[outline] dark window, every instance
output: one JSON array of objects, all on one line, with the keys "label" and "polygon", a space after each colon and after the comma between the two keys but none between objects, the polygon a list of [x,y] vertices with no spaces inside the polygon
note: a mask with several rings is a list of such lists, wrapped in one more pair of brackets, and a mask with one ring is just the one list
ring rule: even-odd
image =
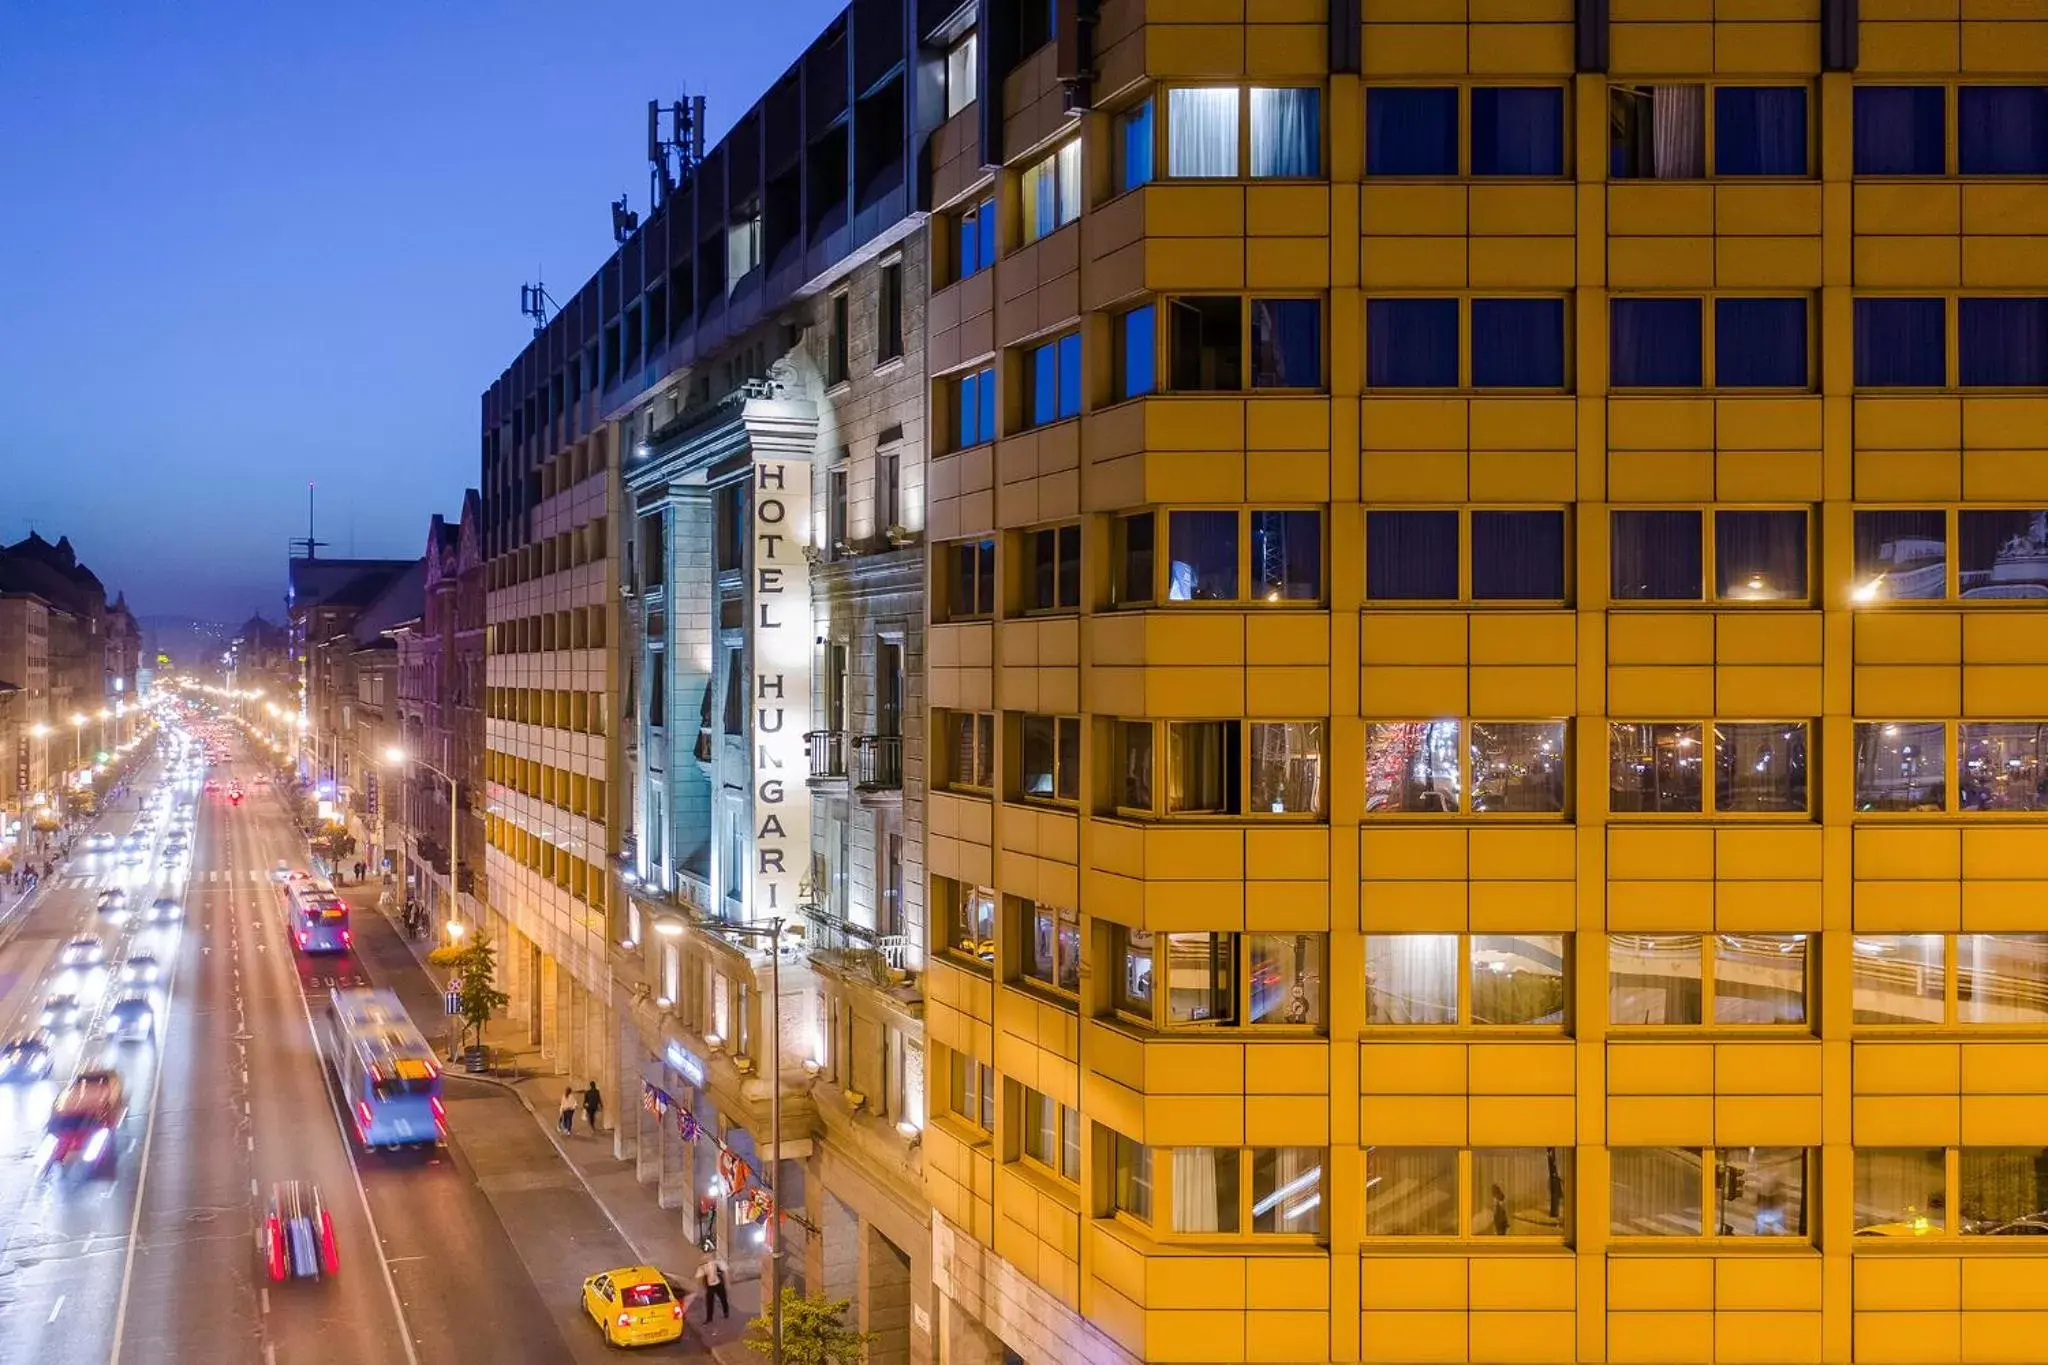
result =
[{"label": "dark window", "polygon": [[1715,90],[1715,174],[1722,176],[1800,176],[1807,172],[1807,121],[1805,88],[1780,86],[1762,87],[1722,86]]},{"label": "dark window", "polygon": [[1859,387],[1941,387],[1946,383],[1945,301],[1938,298],[1858,298],[1854,305],[1854,382]]},{"label": "dark window", "polygon": [[1374,388],[1455,388],[1458,384],[1458,300],[1445,298],[1367,299],[1367,385]]},{"label": "dark window", "polygon": [[1120,603],[1147,603],[1154,600],[1154,550],[1156,539],[1156,519],[1151,512],[1119,517],[1116,524],[1116,553],[1117,579],[1113,587],[1114,599]]},{"label": "dark window", "polygon": [[1474,299],[1471,304],[1471,381],[1473,388],[1563,388],[1565,381],[1564,300],[1543,298],[1509,298],[1505,299]]},{"label": "dark window", "polygon": [[886,533],[902,525],[901,502],[901,456],[899,451],[891,449],[880,452],[877,458],[875,478],[875,524],[878,530]]},{"label": "dark window", "polygon": [[1805,601],[1808,591],[1807,514],[1798,510],[1717,511],[1714,522],[1717,597],[1734,601]]},{"label": "dark window", "polygon": [[1617,84],[1609,85],[1610,175],[1616,178],[1695,179],[1705,175],[1705,91],[1700,85],[1634,86]]},{"label": "dark window", "polygon": [[1025,367],[1026,388],[1026,409],[1032,426],[1037,426],[1077,416],[1081,409],[1081,337],[1076,333],[1040,345],[1030,350]]},{"label": "dark window", "polygon": [[2048,89],[2038,85],[1991,86],[1961,86],[1958,92],[1958,126],[1959,172],[1965,175],[2048,175]]},{"label": "dark window", "polygon": [[877,346],[878,361],[884,362],[900,358],[904,353],[903,314],[903,267],[899,261],[882,267],[878,284]]},{"label": "dark window", "polygon": [[1696,298],[1624,298],[1610,301],[1610,386],[1616,388],[1688,388],[1702,385],[1701,301]]},{"label": "dark window", "polygon": [[1366,526],[1366,596],[1374,600],[1456,600],[1459,595],[1459,519],[1456,511],[1406,510],[1402,511],[1368,511]]},{"label": "dark window", "polygon": [[1565,598],[1566,560],[1564,512],[1556,510],[1494,511],[1473,511],[1471,515],[1471,596],[1476,601],[1495,600],[1561,601]]},{"label": "dark window", "polygon": [[849,372],[849,297],[843,292],[833,296],[831,303],[831,331],[826,380],[828,386],[846,382]]},{"label": "dark window", "polygon": [[1153,178],[1154,142],[1153,103],[1148,98],[1136,106],[1119,114],[1116,121],[1115,160],[1115,185],[1118,194],[1149,184]]},{"label": "dark window", "polygon": [[1471,175],[1476,176],[1562,176],[1564,168],[1564,92],[1558,87],[1475,87],[1471,92]]},{"label": "dark window", "polygon": [[1800,388],[1808,385],[1807,301],[1800,298],[1722,298],[1715,301],[1716,344],[1715,349],[1715,384],[1717,388]]},{"label": "dark window", "polygon": [[1958,355],[1960,384],[1965,387],[2040,387],[2048,384],[2048,297],[1966,297],[1958,301]]},{"label": "dark window", "polygon": [[1080,599],[1081,530],[1077,524],[1029,532],[1031,587],[1031,605],[1034,610],[1072,610],[1078,608]]},{"label": "dark window", "polygon": [[995,370],[991,367],[961,377],[957,382],[956,406],[959,420],[958,424],[959,448],[965,448],[994,440],[996,433]]},{"label": "dark window", "polygon": [[723,691],[724,699],[722,733],[729,735],[745,734],[747,705],[744,659],[744,651],[740,649],[727,649]]},{"label": "dark window", "polygon": [[1901,600],[1939,600],[1947,597],[1947,517],[1943,511],[1931,509],[1856,510],[1853,535],[1854,581],[1851,596],[1857,602]]},{"label": "dark window", "polygon": [[1253,299],[1250,304],[1251,383],[1254,388],[1316,389],[1322,386],[1320,343],[1321,301],[1313,299]]},{"label": "dark window", "polygon": [[1944,90],[1938,86],[1857,86],[1854,91],[1854,174],[1861,176],[1941,176],[1945,169]]},{"label": "dark window", "polygon": [[1615,511],[1611,515],[1611,597],[1624,601],[1695,601],[1703,598],[1701,512],[1680,510]]},{"label": "dark window", "polygon": [[1152,393],[1157,388],[1156,325],[1156,308],[1150,304],[1125,312],[1117,319],[1114,337],[1114,378],[1118,398],[1128,399]]},{"label": "dark window", "polygon": [[953,619],[993,615],[995,608],[995,543],[992,538],[954,543],[946,548],[952,560],[952,587],[948,615]]},{"label": "dark window", "polygon": [[1236,511],[1175,511],[1168,514],[1169,552],[1168,601],[1233,601],[1239,597],[1239,517]]},{"label": "dark window", "polygon": [[1253,511],[1250,515],[1251,573],[1255,598],[1264,601],[1315,601],[1321,598],[1321,515],[1314,511]]},{"label": "dark window", "polygon": [[[2037,508],[1963,509],[1958,516],[1957,574],[1960,597],[1969,598],[2030,596],[2042,591],[2038,576],[2023,570],[2032,568],[2048,542],[2048,510]],[[2027,581],[2015,582],[2015,569],[2023,569],[2017,576]]]},{"label": "dark window", "polygon": [[1242,301],[1235,297],[1190,297],[1170,301],[1169,363],[1172,388],[1182,391],[1233,391],[1243,388]]},{"label": "dark window", "polygon": [[1455,88],[1376,87],[1367,90],[1366,119],[1366,170],[1369,175],[1398,177],[1457,176],[1459,143],[1458,92]]},{"label": "dark window", "polygon": [[845,553],[849,532],[849,488],[848,471],[843,462],[839,467],[828,470],[826,478],[827,542],[826,550],[829,558],[836,558]]}]

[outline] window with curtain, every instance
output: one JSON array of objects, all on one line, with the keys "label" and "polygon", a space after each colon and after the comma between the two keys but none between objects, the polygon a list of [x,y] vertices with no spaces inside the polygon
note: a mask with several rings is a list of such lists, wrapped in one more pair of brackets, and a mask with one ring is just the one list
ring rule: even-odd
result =
[{"label": "window with curtain", "polygon": [[1366,726],[1366,813],[1371,814],[1455,814],[1461,810],[1460,722],[1454,720],[1377,722]]},{"label": "window with curtain", "polygon": [[1668,1236],[1702,1236],[1702,1199],[1705,1168],[1701,1149],[1617,1147],[1610,1149],[1610,1233],[1617,1237]]},{"label": "window with curtain", "polygon": [[1958,300],[1958,379],[1962,387],[2048,387],[2048,297],[1965,297]]},{"label": "window with curtain", "polygon": [[1239,546],[1239,519],[1236,511],[1174,511],[1168,514],[1169,568],[1168,599],[1172,601],[1233,601],[1238,598]]},{"label": "window with curtain", "polygon": [[2048,87],[2037,85],[1962,85],[1958,90],[1958,165],[1961,175],[2048,176]]},{"label": "window with curtain", "polygon": [[1114,159],[1114,182],[1117,193],[1123,193],[1150,183],[1154,176],[1154,138],[1153,101],[1149,98],[1117,114],[1115,122]]},{"label": "window with curtain", "polygon": [[1250,1148],[1251,1167],[1252,1233],[1259,1234],[1321,1235],[1323,1228],[1323,1149],[1302,1147]]},{"label": "window with curtain", "polygon": [[1571,1150],[1554,1147],[1538,1148],[1483,1148],[1471,1150],[1471,1218],[1468,1231],[1472,1237],[1558,1237],[1568,1229],[1571,1206]]},{"label": "window with curtain", "polygon": [[1321,303],[1319,299],[1282,298],[1249,300],[1251,364],[1251,383],[1254,388],[1319,389],[1323,384],[1320,341]]},{"label": "window with curtain", "polygon": [[1660,85],[1640,86],[1609,84],[1610,176],[1619,179],[1696,179],[1705,176],[1705,88],[1699,85]]},{"label": "window with curtain", "polygon": [[965,448],[994,440],[996,436],[996,396],[994,367],[987,367],[960,377],[955,383],[955,405],[958,417],[958,448]]},{"label": "window with curtain", "polygon": [[1858,86],[1853,91],[1853,171],[1857,176],[1901,176],[1934,177],[1944,175],[1946,162],[1945,91],[1942,86]]},{"label": "window with curtain", "polygon": [[1314,178],[1320,174],[1320,90],[1308,87],[1252,87],[1249,91],[1250,175],[1255,178]]},{"label": "window with curtain", "polygon": [[1854,513],[1853,526],[1854,601],[1937,600],[1947,597],[1947,516],[1936,509],[1859,509]]},{"label": "window with curtain", "polygon": [[949,787],[987,791],[992,786],[994,758],[994,718],[991,712],[952,712],[947,733],[950,749]]},{"label": "window with curtain", "polygon": [[1564,91],[1557,87],[1502,87],[1476,86],[1470,92],[1471,143],[1470,172],[1474,177],[1558,177],[1564,173]]},{"label": "window with curtain", "polygon": [[1948,775],[1946,728],[1940,721],[1856,722],[1854,730],[1854,795],[1856,811],[1863,813],[1939,813],[1946,808]]},{"label": "window with curtain", "polygon": [[2043,1210],[2048,1208],[2048,1148],[2031,1146],[1999,1148],[1965,1148],[1958,1153],[1958,1230],[1966,1236],[2038,1236]]},{"label": "window with curtain", "polygon": [[1799,176],[1807,173],[1807,91],[1801,87],[1775,86],[1722,86],[1715,88],[1715,173],[1719,176]]},{"label": "window with curtain", "polygon": [[1703,514],[1697,510],[1622,510],[1610,512],[1610,596],[1619,601],[1697,601],[1703,597]]},{"label": "window with curtain", "polygon": [[1456,1148],[1400,1148],[1372,1145],[1365,1152],[1365,1236],[1370,1237],[1456,1237],[1459,1233],[1459,1154]]},{"label": "window with curtain", "polygon": [[1959,595],[1965,599],[2028,596],[2041,593],[2038,578],[2022,570],[2020,576],[2030,580],[2024,584],[2014,582],[2016,565],[2025,565],[2048,544],[2048,507],[1988,509],[1966,509],[1958,512],[1957,561]]},{"label": "window with curtain", "polygon": [[959,253],[958,278],[964,279],[993,265],[996,257],[996,213],[993,199],[988,199],[961,214],[959,221],[958,249]]},{"label": "window with curtain", "polygon": [[1565,384],[1565,302],[1559,298],[1474,298],[1470,304],[1470,349],[1471,385],[1475,388],[1561,389]]},{"label": "window with curtain", "polygon": [[1703,384],[1702,300],[1695,298],[1615,298],[1610,301],[1610,386],[1614,388],[1697,388]]},{"label": "window with curtain", "polygon": [[1563,601],[1566,595],[1566,560],[1565,513],[1555,510],[1476,510],[1471,513],[1471,597],[1476,601]]},{"label": "window with curtain", "polygon": [[1957,1019],[1959,1023],[2037,1026],[2048,1022],[2048,1005],[2044,1005],[2038,986],[2048,968],[2048,935],[2036,933],[1969,933],[1956,935]]},{"label": "window with curtain", "polygon": [[1308,510],[1254,510],[1250,516],[1251,578],[1256,599],[1270,602],[1319,600],[1322,594],[1321,565],[1322,536],[1321,513]]},{"label": "window with curtain", "polygon": [[1878,935],[1858,933],[1852,939],[1853,1022],[1860,1024],[1895,1025],[1938,1025],[1946,1022],[1946,938],[1940,934]]},{"label": "window with curtain", "polygon": [[945,63],[946,101],[946,117],[951,118],[977,99],[978,66],[977,59],[977,32],[970,30],[954,42],[947,52]]},{"label": "window with curtain", "polygon": [[1230,815],[1239,813],[1240,725],[1235,721],[1173,722],[1167,726],[1167,808],[1169,814]]},{"label": "window with curtain", "polygon": [[1463,969],[1460,937],[1455,934],[1378,934],[1368,936],[1365,943],[1366,1023],[1370,1025],[1456,1024],[1459,1017],[1459,982]]},{"label": "window with curtain", "polygon": [[1879,298],[1855,298],[1853,319],[1854,383],[1861,388],[1900,387],[1940,388],[1946,384],[1945,301],[1939,298]]},{"label": "window with curtain", "polygon": [[1237,391],[1243,387],[1243,300],[1234,296],[1197,296],[1171,299],[1168,303],[1168,355],[1170,385],[1175,391]]},{"label": "window with curtain", "polygon": [[1118,315],[1114,325],[1113,378],[1118,399],[1128,399],[1150,394],[1157,389],[1157,315],[1155,306],[1148,304]]},{"label": "window with curtain", "polygon": [[1943,1231],[1947,1225],[1946,1156],[1941,1148],[1901,1149],[1858,1147],[1854,1152],[1853,1220],[1857,1235],[1886,1232],[1909,1235]]},{"label": "window with curtain", "polygon": [[1122,1135],[1110,1132],[1112,1174],[1112,1209],[1124,1213],[1149,1224],[1152,1217],[1152,1154],[1149,1148]]},{"label": "window with curtain", "polygon": [[1694,723],[1635,723],[1615,722],[1610,724],[1610,811],[1617,814],[1695,814],[1703,812],[1706,761],[1701,725]]},{"label": "window with curtain", "polygon": [[1716,596],[1724,601],[1806,601],[1808,576],[1808,515],[1800,510],[1718,510],[1714,515]]},{"label": "window with curtain", "polygon": [[1032,426],[1040,426],[1078,416],[1081,409],[1081,338],[1079,332],[1033,347],[1028,354],[1024,371],[1027,383],[1025,404]]},{"label": "window with curtain", "polygon": [[1715,810],[1724,813],[1799,813],[1809,809],[1806,723],[1724,722],[1715,724]]},{"label": "window with curtain", "polygon": [[1806,388],[1809,383],[1808,302],[1803,298],[1761,298],[1737,297],[1715,299],[1715,387],[1720,388]]},{"label": "window with curtain", "polygon": [[1175,178],[1235,178],[1238,174],[1240,91],[1237,87],[1178,87],[1167,91],[1167,176]]},{"label": "window with curtain", "polygon": [[1373,388],[1456,388],[1459,383],[1459,301],[1454,298],[1374,298],[1366,302],[1367,386]]},{"label": "window with curtain", "polygon": [[1022,175],[1022,215],[1025,243],[1033,242],[1076,220],[1080,213],[1081,190],[1080,140],[1075,138],[1024,171]]},{"label": "window with curtain", "polygon": [[1184,1147],[1173,1149],[1172,1184],[1173,1232],[1232,1234],[1238,1233],[1239,1193],[1239,1165],[1237,1148]]},{"label": "window with curtain", "polygon": [[1366,92],[1366,174],[1391,177],[1432,177],[1455,176],[1459,173],[1459,91],[1454,87],[1369,87]]},{"label": "window with curtain", "polygon": [[1366,518],[1366,594],[1368,599],[1384,601],[1455,600],[1459,597],[1460,528],[1458,512],[1442,510],[1368,510]]}]

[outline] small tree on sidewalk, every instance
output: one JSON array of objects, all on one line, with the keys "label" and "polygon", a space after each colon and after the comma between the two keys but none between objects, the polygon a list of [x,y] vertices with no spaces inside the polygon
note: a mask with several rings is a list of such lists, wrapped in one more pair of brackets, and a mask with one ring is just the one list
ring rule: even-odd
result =
[{"label": "small tree on sidewalk", "polygon": [[[844,1319],[852,1301],[808,1297],[787,1286],[781,1292],[782,1360],[788,1365],[862,1365],[867,1346],[875,1335],[846,1326]],[[772,1358],[774,1351],[772,1316],[766,1310],[749,1322],[745,1343],[753,1352]]]},{"label": "small tree on sidewalk", "polygon": [[495,987],[496,951],[486,932],[479,929],[466,947],[461,950],[454,960],[454,983],[457,993],[460,1016],[465,1025],[464,1041],[472,1034],[481,1042],[483,1028],[495,1013],[509,1006],[509,996]]}]

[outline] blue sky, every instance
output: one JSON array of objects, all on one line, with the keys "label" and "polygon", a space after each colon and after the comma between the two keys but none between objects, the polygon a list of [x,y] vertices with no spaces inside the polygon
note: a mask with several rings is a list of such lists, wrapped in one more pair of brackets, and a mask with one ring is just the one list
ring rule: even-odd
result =
[{"label": "blue sky", "polygon": [[841,8],[840,0],[774,0],[769,4],[436,0],[123,0],[0,0],[0,538],[65,532],[111,588],[123,588],[138,611],[235,618],[259,608],[278,614],[288,538],[304,534],[307,481],[316,483],[323,554],[418,555],[433,511],[457,512],[463,488],[477,482],[477,398],[531,335],[517,308],[520,286],[542,271],[555,298],[568,299],[612,249],[608,203],[623,191],[645,210],[645,102],[703,93],[713,143]]}]

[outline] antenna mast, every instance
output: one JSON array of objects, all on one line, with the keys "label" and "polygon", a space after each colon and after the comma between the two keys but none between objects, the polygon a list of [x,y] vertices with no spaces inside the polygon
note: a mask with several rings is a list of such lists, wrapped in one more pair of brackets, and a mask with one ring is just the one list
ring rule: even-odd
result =
[{"label": "antenna mast", "polygon": [[539,282],[540,269],[537,265],[537,282],[531,285],[521,285],[521,315],[531,318],[534,323],[533,334],[538,338],[546,327],[549,309],[559,313],[560,305],[549,296],[543,283]]},{"label": "antenna mast", "polygon": [[[702,159],[705,115],[705,97],[685,95],[666,107],[658,100],[650,100],[648,107],[648,156],[650,164],[649,211],[658,211],[673,191],[691,176]],[[668,136],[662,137],[661,122],[665,114],[671,123]]]},{"label": "antenna mast", "polygon": [[308,535],[303,538],[296,538],[290,541],[290,548],[295,551],[303,549],[304,553],[302,557],[309,560],[317,559],[317,549],[326,546],[328,542],[316,539],[314,531],[314,484],[309,480],[308,487]]}]

